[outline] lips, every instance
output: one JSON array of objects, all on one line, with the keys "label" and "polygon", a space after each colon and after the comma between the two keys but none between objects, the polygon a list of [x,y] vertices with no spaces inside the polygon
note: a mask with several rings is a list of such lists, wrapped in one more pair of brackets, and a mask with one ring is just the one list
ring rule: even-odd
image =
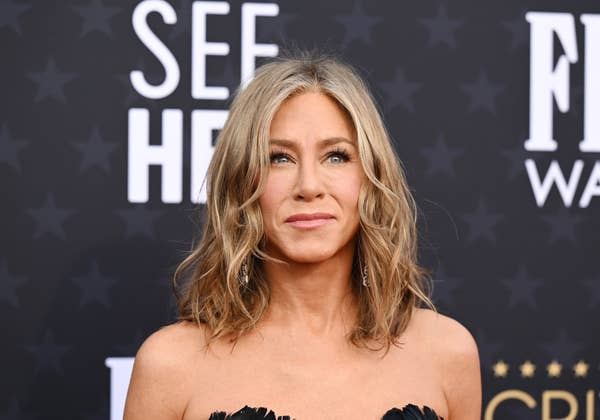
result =
[{"label": "lips", "polygon": [[331,214],[320,212],[317,213],[312,213],[310,214],[306,213],[296,214],[291,216],[284,221],[286,222],[307,221],[321,219],[330,219],[335,217]]}]

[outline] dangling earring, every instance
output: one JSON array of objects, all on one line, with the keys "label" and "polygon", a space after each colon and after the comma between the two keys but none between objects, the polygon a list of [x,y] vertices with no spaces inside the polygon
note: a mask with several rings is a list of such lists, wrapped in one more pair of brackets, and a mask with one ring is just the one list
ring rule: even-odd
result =
[{"label": "dangling earring", "polygon": [[238,274],[238,282],[246,286],[248,285],[249,281],[247,263],[248,262],[244,261],[241,266],[241,270]]},{"label": "dangling earring", "polygon": [[[365,266],[361,269],[362,285],[365,287],[369,286],[368,285],[368,267],[365,263]],[[359,265],[362,267],[362,264],[360,256],[359,259]]]}]

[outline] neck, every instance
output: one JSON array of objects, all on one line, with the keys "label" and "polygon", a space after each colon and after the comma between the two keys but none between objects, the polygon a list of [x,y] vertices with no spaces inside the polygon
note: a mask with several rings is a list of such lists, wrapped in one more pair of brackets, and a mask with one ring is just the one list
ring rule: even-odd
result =
[{"label": "neck", "polygon": [[287,261],[287,265],[263,260],[265,275],[270,284],[271,294],[270,303],[264,318],[266,324],[280,327],[299,335],[320,338],[338,338],[345,335],[354,324],[356,316],[356,301],[353,295],[351,285],[351,273],[354,254],[354,241],[350,241],[347,245],[332,257],[322,261],[311,263],[300,263],[280,255],[274,255],[279,259]]}]

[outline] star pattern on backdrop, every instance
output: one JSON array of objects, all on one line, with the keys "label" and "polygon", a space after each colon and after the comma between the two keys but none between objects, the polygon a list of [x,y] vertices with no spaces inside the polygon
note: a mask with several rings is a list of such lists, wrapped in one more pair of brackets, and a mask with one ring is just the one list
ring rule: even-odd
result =
[{"label": "star pattern on backdrop", "polygon": [[11,166],[16,172],[21,172],[21,165],[19,159],[19,152],[29,144],[29,141],[16,139],[12,137],[7,124],[3,122],[0,132],[0,164],[5,164]]},{"label": "star pattern on backdrop", "polygon": [[507,363],[502,360],[497,361],[492,367],[494,374],[495,377],[500,377],[505,378],[508,374],[510,367]]},{"label": "star pattern on backdrop", "polygon": [[103,170],[106,174],[110,173],[111,169],[109,158],[111,153],[117,148],[117,144],[106,142],[103,140],[98,127],[93,127],[89,139],[85,142],[72,142],[72,144],[81,154],[80,173],[95,167]]},{"label": "star pattern on backdrop", "polygon": [[433,287],[433,296],[436,303],[441,303],[445,306],[451,308],[456,308],[455,294],[456,290],[459,290],[461,285],[464,281],[462,278],[455,276],[450,276],[447,274],[444,266],[440,264],[432,277]]},{"label": "star pattern on backdrop", "polygon": [[23,286],[27,281],[27,277],[22,275],[13,274],[8,271],[8,264],[6,258],[0,258],[0,302],[8,303],[16,309],[20,307],[20,302],[17,293],[17,289]]},{"label": "star pattern on backdrop", "polygon": [[410,112],[414,112],[414,95],[421,87],[421,83],[410,81],[408,81],[402,68],[397,67],[394,76],[391,80],[380,82],[379,85],[386,99],[386,108],[393,110],[396,106],[401,105],[406,110]]},{"label": "star pattern on backdrop", "polygon": [[565,239],[569,242],[574,245],[576,244],[576,234],[575,230],[577,225],[583,221],[582,215],[575,214],[567,208],[560,206],[552,214],[542,215],[539,217],[547,224],[550,229],[549,238],[548,242],[550,245],[554,244],[560,240]]},{"label": "star pattern on backdrop", "polygon": [[45,234],[53,235],[61,239],[66,239],[66,233],[63,226],[67,219],[76,211],[71,209],[56,207],[54,195],[52,192],[47,192],[44,204],[39,208],[30,208],[26,210],[34,220],[35,224],[34,240]]},{"label": "star pattern on backdrop", "polygon": [[575,377],[577,377],[582,378],[587,376],[589,371],[590,365],[586,363],[582,360],[579,360],[573,367],[573,372]]},{"label": "star pattern on backdrop", "polygon": [[445,5],[439,5],[436,16],[429,18],[423,18],[419,19],[420,23],[427,29],[428,37],[427,47],[430,48],[443,44],[453,49],[456,48],[456,32],[463,24],[465,20],[459,19],[453,19],[449,18]]},{"label": "star pattern on backdrop", "polygon": [[562,370],[563,366],[558,361],[554,360],[553,360],[546,366],[547,374],[548,372],[548,377],[560,377]]},{"label": "star pattern on backdrop", "polygon": [[535,293],[544,283],[540,280],[535,280],[531,278],[525,266],[521,264],[518,269],[517,273],[511,277],[502,279],[501,282],[509,289],[509,299],[508,306],[510,309],[514,308],[517,304],[524,303],[532,309],[537,310],[536,298]]},{"label": "star pattern on backdrop", "polygon": [[65,85],[71,81],[76,77],[75,73],[61,72],[58,68],[53,58],[49,58],[47,61],[46,68],[40,72],[31,72],[28,74],[29,78],[37,84],[37,91],[34,100],[37,103],[47,98],[51,98],[64,104],[67,102],[64,91]]},{"label": "star pattern on backdrop", "polygon": [[80,36],[83,37],[89,33],[95,32],[99,32],[113,39],[113,32],[109,21],[122,10],[118,7],[104,5],[101,0],[91,0],[87,5],[75,5],[71,7],[78,13],[83,20],[82,28]]},{"label": "star pattern on backdrop", "polygon": [[528,21],[526,20],[525,15],[526,11],[522,11],[521,13],[514,18],[509,20],[503,20],[501,23],[504,28],[510,33],[511,37],[509,50],[514,51],[519,48],[527,46],[529,42],[530,32],[530,26]]},{"label": "star pattern on backdrop", "polygon": [[476,81],[469,83],[465,83],[461,84],[461,90],[467,94],[469,98],[469,112],[484,110],[496,116],[496,104],[497,96],[505,89],[503,85],[498,83],[494,83],[490,81],[485,71],[481,69]]},{"label": "star pattern on backdrop", "polygon": [[136,65],[127,72],[125,73],[115,75],[115,79],[122,84],[127,95],[122,103],[128,107],[135,103],[143,102],[143,106],[154,111],[158,110],[158,102],[154,100],[149,100],[138,93],[132,85],[130,75],[131,71],[136,70],[142,71],[148,83],[155,85],[161,84],[165,76],[159,74],[157,71],[149,71],[148,68],[142,59],[138,59]]},{"label": "star pattern on backdrop", "polygon": [[79,288],[81,292],[80,307],[96,302],[102,305],[107,309],[111,308],[109,290],[117,281],[115,278],[106,276],[100,273],[97,261],[94,259],[88,272],[82,275],[73,277],[72,280]]},{"label": "star pattern on backdrop", "polygon": [[502,349],[501,343],[497,340],[490,340],[487,335],[486,331],[482,328],[478,326],[477,331],[475,338],[480,356],[481,366],[486,368],[492,364],[496,358],[500,353]]},{"label": "star pattern on backdrop", "polygon": [[560,329],[556,336],[551,341],[543,341],[540,346],[548,357],[551,358],[563,361],[564,363],[571,364],[575,363],[577,358],[581,357],[581,352],[583,348],[582,344],[573,340],[568,334],[565,328],[560,328]]},{"label": "star pattern on backdrop", "polygon": [[115,211],[125,223],[125,237],[128,238],[135,236],[142,236],[151,239],[156,239],[156,230],[155,226],[156,222],[165,211],[160,210],[150,209],[142,204],[135,204],[132,208],[117,210]]},{"label": "star pattern on backdrop", "polygon": [[[564,363],[560,363],[560,359],[552,358],[550,362],[543,366],[540,366],[540,370],[543,370],[548,378],[558,378],[562,376],[567,377],[570,373],[573,378],[584,378],[588,376],[591,365],[581,358],[575,364]],[[495,378],[506,378],[510,376],[511,368],[508,363],[501,359],[490,365]],[[527,360],[518,366],[519,377],[529,379],[535,377],[538,366],[530,360]],[[518,374],[515,369],[515,374]]]},{"label": "star pattern on backdrop", "polygon": [[512,180],[516,179],[518,175],[525,173],[524,164],[525,160],[530,157],[529,153],[524,149],[523,143],[527,137],[525,136],[521,136],[522,142],[516,145],[511,148],[503,148],[500,152],[507,160],[509,164],[507,171],[508,171],[508,180]]},{"label": "star pattern on backdrop", "polygon": [[447,145],[444,134],[440,132],[434,146],[428,147],[421,147],[419,153],[427,160],[427,169],[426,176],[431,177],[434,175],[438,174],[446,176],[456,177],[456,173],[454,167],[454,160],[465,153],[463,148],[452,148]]},{"label": "star pattern on backdrop", "polygon": [[[152,100],[139,95],[131,85],[129,71],[138,68],[154,86],[165,80],[161,64],[136,36],[130,23],[134,6],[113,0],[79,0],[72,2],[35,2],[31,0],[0,0],[0,35],[15,59],[6,60],[0,131],[0,172],[6,180],[4,239],[0,254],[0,311],[24,321],[13,323],[14,351],[23,353],[5,368],[4,376],[18,382],[24,374],[30,386],[13,388],[0,405],[0,419],[47,418],[49,413],[59,413],[63,418],[106,419],[110,416],[110,390],[90,386],[68,407],[43,386],[51,378],[31,374],[65,375],[76,388],[83,375],[93,385],[108,374],[104,357],[133,357],[147,336],[176,311],[167,273],[180,247],[201,226],[187,220],[188,198],[176,205],[161,203],[159,171],[152,174],[150,201],[145,204],[129,204],[127,198],[127,111],[134,106],[151,110],[151,138],[160,138],[161,112],[168,107],[184,111],[184,191],[189,185],[190,112],[195,109],[226,109],[230,101],[194,101],[189,91],[192,0],[171,0],[178,17],[176,25],[165,25],[156,12],[148,16],[148,24],[175,54],[182,71],[181,87],[165,100]],[[364,70],[369,85],[377,87],[394,146],[413,159],[407,170],[416,190],[432,195],[430,202],[449,202],[457,220],[430,219],[449,228],[441,232],[432,223],[433,236],[441,235],[439,249],[426,249],[444,261],[432,276],[434,302],[458,320],[474,326],[484,381],[496,381],[484,394],[484,404],[497,384],[505,389],[567,385],[578,395],[600,374],[594,321],[600,309],[600,274],[594,264],[594,232],[598,231],[593,199],[589,208],[566,207],[560,200],[543,208],[526,204],[533,197],[523,161],[530,158],[543,165],[548,159],[596,159],[576,151],[581,138],[583,103],[583,59],[571,68],[569,113],[555,115],[556,135],[574,134],[554,154],[525,151],[523,143],[529,135],[528,112],[529,27],[518,4],[489,8],[467,8],[445,1],[406,7],[390,3],[356,1],[326,4],[316,17],[312,4],[297,2],[275,17],[256,17],[256,42],[263,43],[335,45],[342,58]],[[207,40],[230,42],[231,55],[212,60],[206,84],[234,89],[239,82],[240,4],[232,4],[229,16],[208,16]],[[579,45],[585,40],[579,16],[586,11],[573,3]],[[84,343],[78,329],[92,324],[94,339]],[[530,417],[532,411],[517,403],[514,419]],[[495,377],[493,367],[500,361],[506,364],[505,377]],[[134,302],[122,297],[143,289],[144,296]],[[142,274],[134,265],[143,258]],[[45,310],[46,316],[38,316],[36,308]],[[34,261],[29,254],[32,246],[36,249]],[[550,365],[557,376],[547,376]],[[558,270],[576,264],[576,270]],[[135,316],[118,317],[124,311]]]},{"label": "star pattern on backdrop", "polygon": [[130,74],[128,71],[127,73],[115,75],[115,79],[121,84],[123,85],[124,91],[128,93],[125,97],[123,102],[126,107],[130,107],[134,103],[141,97],[136,91],[132,85],[130,79]]},{"label": "star pattern on backdrop", "polygon": [[345,30],[342,44],[347,46],[354,41],[360,41],[368,45],[373,46],[374,42],[371,35],[372,29],[375,25],[382,21],[382,17],[371,16],[364,12],[362,2],[359,0],[354,0],[352,10],[350,14],[340,14],[335,16],[335,20],[342,24]]},{"label": "star pattern on backdrop", "polygon": [[462,219],[468,224],[468,232],[467,243],[471,243],[480,238],[482,238],[494,244],[496,243],[496,236],[494,230],[497,224],[505,218],[502,214],[490,211],[483,198],[480,196],[477,207],[473,212],[462,215]]},{"label": "star pattern on backdrop", "polygon": [[16,33],[20,35],[22,34],[19,18],[31,8],[32,6],[29,4],[21,2],[16,2],[12,0],[4,0],[0,2],[0,30],[6,27],[10,28]]},{"label": "star pattern on backdrop", "polygon": [[42,340],[39,344],[32,344],[25,347],[28,352],[33,355],[36,362],[35,369],[36,374],[40,372],[50,372],[63,375],[62,360],[65,354],[70,351],[70,346],[62,345],[58,344],[55,340],[53,331],[49,329],[45,333]]},{"label": "star pattern on backdrop", "polygon": [[519,366],[520,373],[521,371],[521,376],[525,378],[532,378],[535,374],[536,366],[529,359]]}]

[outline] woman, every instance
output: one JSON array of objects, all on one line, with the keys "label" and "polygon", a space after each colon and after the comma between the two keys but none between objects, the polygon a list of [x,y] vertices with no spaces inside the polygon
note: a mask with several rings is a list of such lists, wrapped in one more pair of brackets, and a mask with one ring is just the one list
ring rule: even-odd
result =
[{"label": "woman", "polygon": [[174,288],[178,301],[179,321],[152,334],[137,351],[123,419],[264,419],[421,419],[480,420],[481,384],[477,347],[471,335],[459,322],[437,313],[429,297],[426,271],[417,265],[416,210],[398,159],[366,85],[350,66],[330,57],[300,53],[292,57],[276,59],[258,69],[252,81],[235,95],[226,124],[220,134],[208,172],[206,215],[201,241],[175,271]]}]

